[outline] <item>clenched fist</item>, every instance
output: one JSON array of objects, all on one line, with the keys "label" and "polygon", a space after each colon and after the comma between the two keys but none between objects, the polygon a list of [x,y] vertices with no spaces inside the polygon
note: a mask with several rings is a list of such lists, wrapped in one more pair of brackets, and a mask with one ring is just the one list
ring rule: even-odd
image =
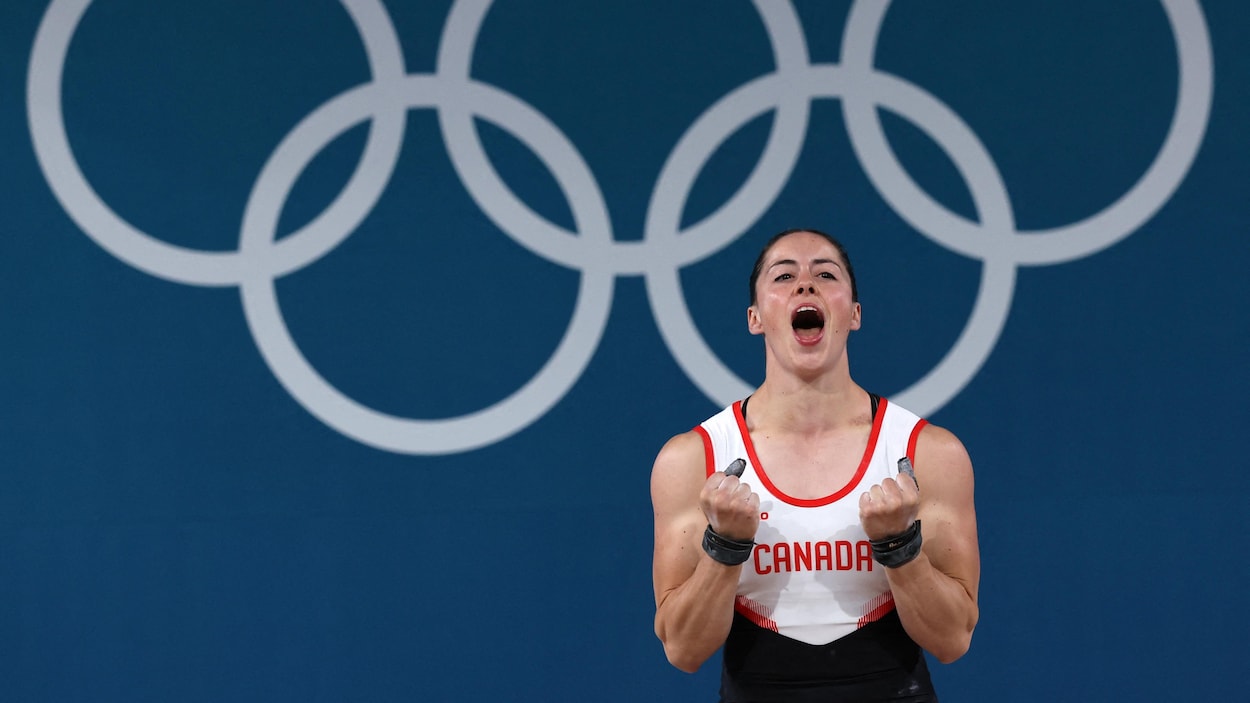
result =
[{"label": "clenched fist", "polygon": [[724,472],[716,472],[709,476],[700,493],[700,505],[714,532],[725,538],[746,542],[752,541],[759,526],[759,496],[731,470]]},{"label": "clenched fist", "polygon": [[904,460],[899,461],[900,476],[884,479],[881,483],[873,486],[860,496],[859,507],[860,522],[868,538],[875,541],[897,536],[909,529],[918,516],[920,501],[919,488],[909,461]]}]

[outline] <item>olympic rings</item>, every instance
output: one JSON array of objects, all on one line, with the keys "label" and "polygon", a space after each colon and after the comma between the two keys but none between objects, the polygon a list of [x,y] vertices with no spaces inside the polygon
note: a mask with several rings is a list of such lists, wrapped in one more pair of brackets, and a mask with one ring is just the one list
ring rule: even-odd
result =
[{"label": "olympic rings", "polygon": [[[857,0],[850,10],[839,64],[811,63],[800,21],[790,3],[753,0],[772,47],[776,70],[732,90],[705,111],[677,141],[654,185],[640,241],[616,241],[599,183],[576,147],[551,120],[517,97],[471,77],[469,68],[490,0],[458,0],[448,13],[433,74],[407,74],[400,42],[381,0],[342,0],[364,45],[372,80],[330,99],[297,124],[269,157],[249,193],[236,252],[203,251],[174,246],[134,227],[102,201],[80,170],[66,135],[60,90],[69,45],[91,0],[52,0],[36,34],[28,72],[27,111],[36,158],[56,198],[81,230],[122,262],[157,277],[190,285],[239,287],[249,328],[267,365],[296,401],[330,427],[360,442],[392,452],[426,455],[465,452],[501,441],[533,423],[559,402],[582,375],[602,338],[610,312],[616,276],[642,276],[662,337],[679,365],[707,397],[722,406],[746,395],[752,388],[728,369],[697,331],[681,291],[680,270],[725,248],[749,229],[771,206],[791,176],[807,133],[812,100],[839,99],[854,151],[872,185],[909,226],[950,250],[984,263],[972,314],[952,348],[926,375],[893,399],[925,416],[951,401],[980,370],[1006,322],[1019,266],[1061,263],[1096,253],[1133,233],[1167,202],[1189,170],[1204,137],[1211,109],[1213,74],[1209,33],[1197,0],[1161,0],[1177,44],[1179,91],[1172,124],[1155,160],[1131,189],[1103,210],[1077,222],[1038,232],[1019,231],[1005,184],[991,156],[973,131],[941,101],[918,86],[874,67],[876,45],[890,2]],[[311,366],[288,331],[275,291],[275,280],[315,262],[345,240],[372,210],[392,176],[411,109],[435,109],[451,162],[467,191],[490,220],[528,251],[583,274],[573,316],[554,354],[532,379],[492,406],[458,417],[434,420],[401,419],[364,406],[337,390]],[[370,121],[366,145],[351,178],[330,205],[298,232],[275,241],[277,219],[296,181],[316,155],[348,129]],[[976,221],[949,211],[918,186],[894,156],[878,118],[883,108],[908,120],[948,154],[972,195]],[[575,231],[568,231],[533,211],[496,173],[473,125],[479,117],[508,132],[541,160],[570,204]],[[775,115],[762,156],[740,188],[710,215],[682,229],[681,216],[693,184],[718,148],[749,121],[770,111]]]}]

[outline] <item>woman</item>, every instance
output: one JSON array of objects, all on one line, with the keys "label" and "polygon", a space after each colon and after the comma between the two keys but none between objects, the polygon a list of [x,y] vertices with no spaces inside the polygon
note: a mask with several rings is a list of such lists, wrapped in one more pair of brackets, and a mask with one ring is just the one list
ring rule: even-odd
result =
[{"label": "woman", "polygon": [[[791,229],[772,238],[760,253],[750,278],[747,330],[765,339],[765,382],[749,397],[666,443],[654,463],[651,484],[655,521],[654,584],[657,607],[655,626],[671,664],[691,673],[723,645],[722,701],[936,701],[921,648],[946,663],[966,653],[978,616],[979,557],[973,500],[973,471],[966,450],[954,435],[859,387],[850,377],[847,336],[861,325],[861,311],[853,271],[843,246],[826,233]],[[721,471],[739,459],[746,460],[740,471]]]}]

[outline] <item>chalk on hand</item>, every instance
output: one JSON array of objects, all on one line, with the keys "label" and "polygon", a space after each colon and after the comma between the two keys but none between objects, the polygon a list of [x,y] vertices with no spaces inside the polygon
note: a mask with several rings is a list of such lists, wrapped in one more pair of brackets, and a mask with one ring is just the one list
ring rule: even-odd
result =
[{"label": "chalk on hand", "polygon": [[724,470],[724,474],[736,477],[741,477],[745,470],[746,466],[745,460],[741,458],[737,458]]}]

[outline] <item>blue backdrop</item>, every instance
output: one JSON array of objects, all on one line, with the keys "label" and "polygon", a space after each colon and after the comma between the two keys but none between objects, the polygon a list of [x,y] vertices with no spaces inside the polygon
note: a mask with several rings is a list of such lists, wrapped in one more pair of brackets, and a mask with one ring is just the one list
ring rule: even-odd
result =
[{"label": "blue backdrop", "polygon": [[850,348],[855,379],[958,433],[974,460],[983,566],[981,620],[968,655],[933,674],[947,700],[1231,700],[1245,695],[1245,494],[1250,487],[1238,440],[1245,422],[1247,315],[1250,8],[1237,0],[1120,2],[536,2],[23,0],[0,8],[0,187],[4,218],[0,249],[0,696],[14,701],[715,701],[719,662],[689,676],[670,668],[652,631],[650,465],[659,447],[761,381],[762,346],[745,332],[746,273],[763,240],[780,228],[816,226],[845,240],[858,272],[865,319]]}]

